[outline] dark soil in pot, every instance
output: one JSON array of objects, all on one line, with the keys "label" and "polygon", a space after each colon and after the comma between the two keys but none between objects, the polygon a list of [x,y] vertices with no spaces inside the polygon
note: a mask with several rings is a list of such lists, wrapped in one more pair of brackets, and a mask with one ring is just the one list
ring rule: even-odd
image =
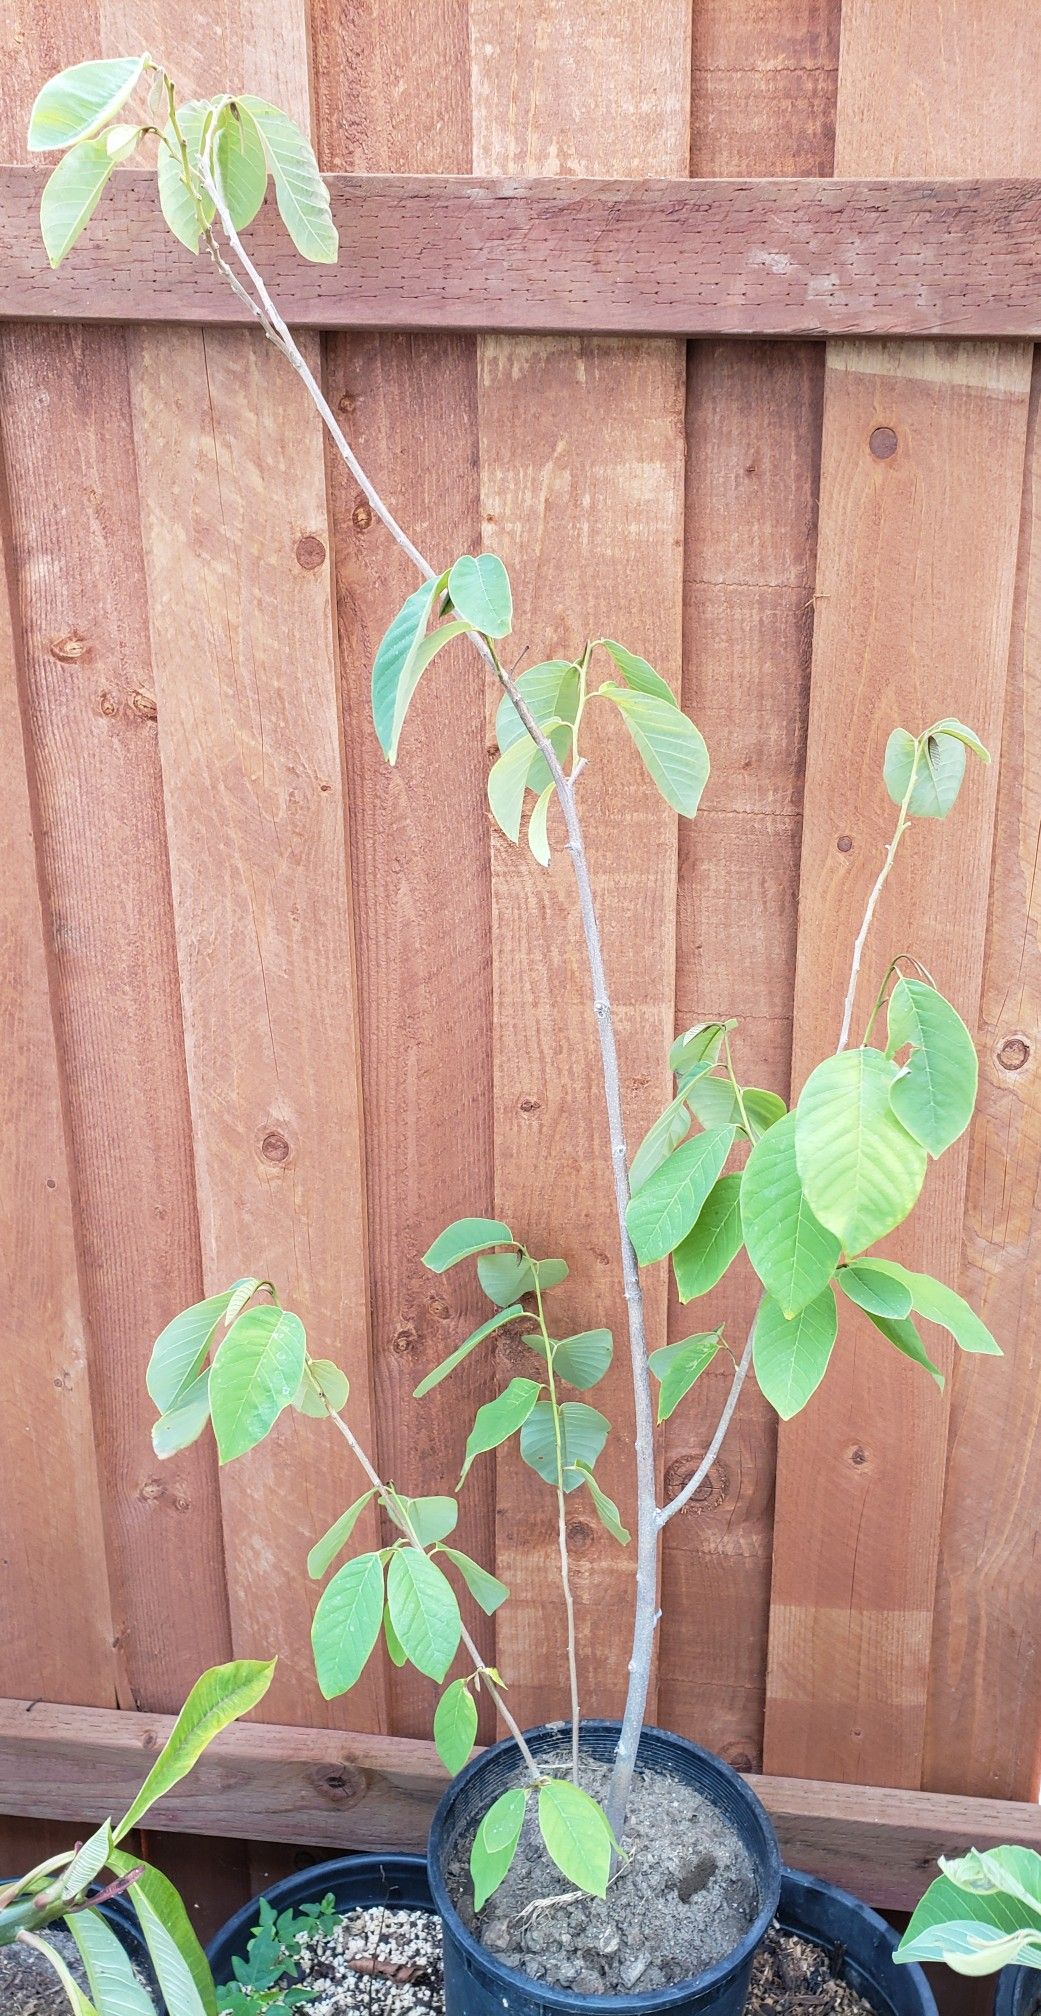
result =
[{"label": "dark soil in pot", "polygon": [[[0,1947],[0,2011],[3,2016],[71,2016],[66,1992],[53,1967],[40,1953],[29,1946],[14,1943]],[[56,1949],[84,1994],[89,1993],[87,1977],[73,1937],[61,1922],[54,1922],[39,1935]],[[151,1974],[135,1961],[135,1971],[143,1986],[152,1993],[155,2009],[160,2008]]]},{"label": "dark soil in pot", "polygon": [[[464,1924],[489,1952],[534,1980],[589,1996],[650,1991],[693,1979],[730,1954],[750,1928],[759,1907],[758,1883],[748,1850],[724,1816],[691,1785],[655,1770],[641,1769],[634,1778],[624,1834],[628,1856],[602,1900],[574,1895],[546,1854],[531,1801],[515,1860],[504,1882],[477,1918],[473,1910],[469,1858],[475,1827],[467,1829],[454,1843],[446,1874],[449,1889]],[[584,1788],[602,1801],[610,1779],[610,1765],[585,1758],[579,1774]],[[549,1775],[567,1775],[571,1753],[562,1751],[538,1759]]]}]

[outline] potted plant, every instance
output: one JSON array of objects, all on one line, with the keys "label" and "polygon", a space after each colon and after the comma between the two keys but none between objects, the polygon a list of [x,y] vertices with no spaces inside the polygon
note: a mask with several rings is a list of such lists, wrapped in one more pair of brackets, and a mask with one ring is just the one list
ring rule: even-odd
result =
[{"label": "potted plant", "polygon": [[[0,1986],[5,2010],[10,2007],[20,1980],[34,1992],[26,2007],[37,2007],[34,1974],[41,1985],[55,1975],[75,2016],[154,2016],[156,1987],[170,2016],[216,2016],[216,1997],[209,1967],[176,1889],[164,1875],[121,1846],[155,1802],[190,1772],[203,1750],[223,1728],[258,1704],[270,1684],[275,1662],[238,1661],[206,1671],[192,1689],[167,1740],[126,1813],[116,1822],[106,1818],[87,1840],[44,1860],[21,1876],[0,1885]],[[11,1953],[19,1964],[19,1976],[5,1972],[5,1958]]]},{"label": "potted plant", "polygon": [[[590,706],[614,714],[670,807],[693,818],[709,775],[708,750],[663,676],[611,636],[577,642],[573,655],[511,671],[501,652],[512,627],[512,588],[500,559],[487,552],[436,569],[418,552],[360,466],[239,235],[258,211],[270,171],[285,224],[305,257],[334,260],[338,247],[327,195],[306,140],[278,109],[247,95],[179,103],[169,75],[145,56],[77,67],[46,84],[34,107],[29,144],[63,151],[41,203],[45,243],[56,264],[81,232],[112,170],[150,132],[159,138],[159,198],[171,229],[193,252],[203,247],[304,384],[337,450],[422,578],[383,636],[372,670],[374,731],[393,763],[417,684],[448,640],[465,634],[501,692],[487,796],[506,837],[526,842],[542,869],[551,859],[550,807],[559,808],[586,953],[612,1170],[636,1433],[633,1627],[627,1698],[619,1725],[584,1720],[579,1698],[565,1500],[581,1490],[619,1546],[631,1538],[595,1473],[611,1424],[587,1399],[610,1363],[614,1339],[600,1326],[559,1337],[548,1301],[567,1264],[537,1254],[502,1220],[461,1219],[438,1233],[425,1257],[433,1271],[474,1263],[491,1313],[416,1390],[421,1397],[504,1325],[521,1326],[532,1368],[482,1405],[465,1441],[457,1490],[416,1500],[379,1472],[351,1426],[347,1381],[333,1359],[312,1357],[302,1325],[268,1281],[249,1276],[174,1319],[155,1344],[148,1376],[160,1455],[182,1448],[212,1423],[222,1463],[245,1456],[290,1405],[328,1421],[349,1449],[365,1487],[311,1551],[309,1573],[322,1579],[347,1550],[361,1512],[375,1501],[385,1520],[386,1545],[345,1559],[321,1592],[312,1639],[320,1687],[335,1696],[353,1686],[378,1643],[445,1687],[434,1720],[435,1742],[454,1777],[431,1833],[431,1887],[445,1927],[446,2005],[452,2016],[488,2008],[737,2009],[780,1890],[780,1863],[768,1819],[741,1779],[692,1743],[643,1726],[659,1610],[659,1539],[714,1463],[750,1370],[782,1419],[804,1407],[825,1374],[846,1300],[864,1310],[882,1338],[941,1382],[914,1318],[945,1327],[964,1350],[997,1354],[998,1345],[958,1293],[871,1250],[912,1211],[930,1164],[967,1128],[976,1094],[976,1051],[960,1016],[909,954],[883,966],[860,1044],[849,1042],[869,930],[900,845],[917,820],[946,818],[959,792],[968,752],[990,760],[973,731],[952,717],[889,737],[882,774],[897,816],[855,943],[837,1049],[811,1072],[791,1113],[778,1094],[745,1084],[734,1057],[733,1022],[720,1012],[679,1036],[670,1053],[675,1092],[632,1158],[627,1147],[612,1010],[582,826],[583,726]],[[510,1443],[555,1495],[570,1723],[524,1734],[511,1714],[503,1680],[462,1622],[455,1581],[491,1614],[509,1595],[494,1575],[452,1546],[459,1490],[483,1452]],[[733,1351],[718,1322],[649,1355],[640,1268],[670,1260],[683,1304],[710,1293],[744,1251],[763,1287],[752,1331]],[[673,1497],[659,1503],[653,1436],[719,1353],[732,1357],[731,1389],[701,1465]],[[506,1740],[470,1763],[478,1690],[486,1690],[507,1730]],[[147,80],[149,105],[136,124],[120,114]]]}]

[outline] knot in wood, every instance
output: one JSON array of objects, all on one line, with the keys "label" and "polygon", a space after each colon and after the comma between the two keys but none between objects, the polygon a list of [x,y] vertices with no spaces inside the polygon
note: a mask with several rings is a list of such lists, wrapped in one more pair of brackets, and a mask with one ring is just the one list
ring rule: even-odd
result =
[{"label": "knot in wood", "polygon": [[352,512],[352,522],[357,530],[364,532],[370,528],[373,516],[372,509],[366,501],[362,500],[357,504]]},{"label": "knot in wood", "polygon": [[1030,1054],[1029,1045],[1024,1038],[1016,1036],[1005,1039],[1001,1044],[997,1053],[997,1061],[1004,1070],[1014,1072],[1023,1068],[1029,1060]]},{"label": "knot in wood", "polygon": [[321,539],[311,533],[301,537],[296,544],[295,553],[299,565],[306,571],[312,571],[322,566],[326,557],[326,548]]},{"label": "knot in wood", "polygon": [[282,1165],[289,1159],[291,1151],[289,1142],[281,1132],[273,1129],[265,1133],[261,1142],[261,1155],[267,1161],[276,1165]]},{"label": "knot in wood", "polygon": [[850,835],[845,834],[838,836],[837,843],[837,850],[845,854],[848,853],[853,849],[853,840]]},{"label": "knot in wood", "polygon": [[89,656],[91,647],[87,641],[75,631],[64,635],[59,635],[51,638],[49,644],[50,655],[62,662],[75,663]]},{"label": "knot in wood", "polygon": [[889,459],[897,451],[898,439],[896,432],[887,425],[875,426],[870,435],[868,444],[871,453],[877,460]]},{"label": "knot in wood", "polygon": [[[726,1502],[730,1491],[730,1479],[725,1464],[717,1460],[678,1516],[685,1517],[691,1511],[714,1510]],[[666,1507],[682,1491],[699,1466],[702,1458],[695,1454],[687,1454],[674,1460],[667,1468],[665,1478],[665,1499]]]}]

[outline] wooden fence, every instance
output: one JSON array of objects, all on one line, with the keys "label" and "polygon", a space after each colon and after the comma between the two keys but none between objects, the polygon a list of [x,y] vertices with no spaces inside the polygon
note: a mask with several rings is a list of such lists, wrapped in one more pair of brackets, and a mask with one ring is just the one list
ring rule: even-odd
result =
[{"label": "wooden fence", "polygon": [[[269,1445],[219,1478],[208,1446],[158,1466],[143,1379],[151,1339],[176,1308],[248,1270],[270,1274],[352,1379],[354,1417],[400,1485],[434,1490],[459,1457],[465,1412],[517,1358],[509,1341],[420,1407],[411,1389],[479,1315],[470,1283],[426,1274],[417,1257],[451,1215],[494,1211],[571,1265],[565,1320],[624,1329],[592,1033],[566,858],[543,874],[488,823],[488,696],[459,647],[420,691],[396,771],[384,765],[367,714],[373,648],[411,581],[322,437],[292,376],[190,256],[157,237],[141,177],[122,173],[90,240],[55,277],[45,271],[23,129],[39,82],[65,62],[152,46],[190,91],[249,87],[310,124],[345,233],[340,267],[317,277],[291,258],[266,212],[256,237],[358,452],[417,541],[440,562],[486,544],[512,569],[519,645],[542,658],[608,630],[660,666],[709,740],[714,771],[699,819],[679,831],[616,736],[603,735],[584,788],[634,1142],[666,1095],[665,1051],[677,1026],[735,1014],[744,1076],[786,1094],[834,1041],[852,936],[889,827],[879,774],[888,728],[959,714],[1000,754],[942,828],[915,830],[884,902],[877,949],[914,948],[980,1035],[981,1107],[895,1249],[963,1281],[1008,1354],[954,1366],[945,1398],[844,1310],[841,1347],[816,1401],[785,1430],[753,1391],[705,1488],[667,1531],[656,1716],[750,1770],[833,1782],[831,1813],[850,1811],[841,1783],[1033,1801],[1041,1730],[1037,1201],[1041,751],[1038,383],[1029,338],[1040,333],[1041,32],[1031,0],[841,0],[588,0],[219,0],[202,15],[171,0],[16,0],[0,96],[0,353],[6,601],[0,611],[5,1322],[0,1695],[78,1707],[77,1756],[107,1757],[114,1711],[172,1711],[202,1666],[229,1653],[281,1654],[270,1719],[300,1727],[312,1774],[334,1736],[426,1738],[433,1688],[379,1663],[346,1702],[322,1703],[310,1669],[305,1551],[355,1489],[315,1424],[286,1419]],[[508,1455],[479,1467],[464,1493],[463,1542],[511,1585],[494,1644],[522,1721],[565,1706],[545,1491]],[[612,1713],[623,1691],[629,1568],[579,1509],[572,1516],[586,1705]],[[71,1820],[88,1807],[82,1773],[44,1791],[23,1710],[3,1724],[0,1809]],[[669,1425],[663,1462],[674,1487],[695,1465],[723,1392],[710,1373]],[[627,1394],[618,1370],[604,1485],[628,1502]],[[649,1277],[651,1343],[686,1334],[660,1268]],[[739,1271],[711,1303],[739,1338],[754,1306],[752,1277]],[[429,1790],[430,1754],[382,1747],[386,1768]],[[241,1831],[280,1837],[274,1791]]]}]

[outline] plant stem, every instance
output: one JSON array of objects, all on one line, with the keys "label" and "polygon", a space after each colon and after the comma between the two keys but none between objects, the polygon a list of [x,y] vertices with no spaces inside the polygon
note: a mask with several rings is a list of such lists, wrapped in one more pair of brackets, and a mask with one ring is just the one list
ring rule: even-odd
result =
[{"label": "plant stem", "polygon": [[920,741],[916,746],[908,783],[900,808],[893,836],[887,846],[883,865],[868,898],[864,916],[853,949],[850,976],[846,995],[837,1053],[843,1051],[848,1043],[863,951],[878,902],[892,867],[899,844],[908,823],[910,802],[917,777],[922,750]]},{"label": "plant stem", "polygon": [[754,1326],[748,1335],[742,1356],[737,1365],[729,1394],[710,1444],[700,1464],[678,1493],[656,1516],[659,1529],[685,1507],[711,1470],[727,1433],[746,1377],[752,1361]]},{"label": "plant stem", "polygon": [[[462,1641],[480,1673],[501,1718],[518,1746],[527,1770],[535,1783],[540,1783],[542,1778],[522,1732],[490,1675],[488,1667],[467,1628],[462,1625]],[[329,1418],[349,1445],[356,1459],[381,1501],[386,1501],[388,1489],[346,1420],[326,1404]],[[402,1506],[402,1522],[411,1546],[425,1553],[406,1511]]]},{"label": "plant stem", "polygon": [[533,1268],[539,1324],[547,1357],[547,1385],[553,1421],[556,1458],[556,1490],[558,1521],[558,1541],[562,1587],[566,1612],[568,1665],[571,1708],[572,1781],[578,1784],[580,1707],[577,1667],[576,1628],[567,1539],[566,1503],[563,1479],[563,1438],[554,1367],[554,1345],[548,1334],[536,1263]]},{"label": "plant stem", "polygon": [[724,1048],[726,1064],[728,1073],[739,1111],[741,1121],[748,1138],[752,1140],[752,1132],[744,1102],[743,1093],[735,1073],[732,1058],[729,1034],[724,1030]]}]

